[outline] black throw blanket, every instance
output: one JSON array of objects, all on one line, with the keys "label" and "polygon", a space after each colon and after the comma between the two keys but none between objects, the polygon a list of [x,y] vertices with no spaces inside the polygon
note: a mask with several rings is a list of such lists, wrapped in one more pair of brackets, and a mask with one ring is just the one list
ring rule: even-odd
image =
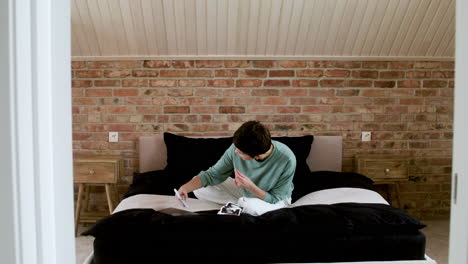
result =
[{"label": "black throw blanket", "polygon": [[317,262],[383,260],[415,260],[424,258],[425,238],[419,230],[426,225],[400,210],[387,205],[378,204],[342,203],[331,205],[308,205],[275,210],[257,217],[246,214],[239,216],[216,215],[216,211],[202,211],[195,214],[175,216],[150,209],[132,209],[118,212],[99,221],[83,234],[96,237],[94,244],[95,253],[94,264],[118,263],[176,263],[180,261],[188,261],[228,263]]}]

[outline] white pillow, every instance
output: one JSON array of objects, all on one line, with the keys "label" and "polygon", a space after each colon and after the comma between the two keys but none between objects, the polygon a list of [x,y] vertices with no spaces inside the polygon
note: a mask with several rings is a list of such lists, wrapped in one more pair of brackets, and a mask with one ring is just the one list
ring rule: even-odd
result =
[{"label": "white pillow", "polygon": [[358,188],[332,188],[318,191],[310,193],[302,197],[292,204],[291,207],[304,205],[323,204],[350,203],[350,202],[359,203],[370,203],[389,204],[381,195],[374,191]]}]

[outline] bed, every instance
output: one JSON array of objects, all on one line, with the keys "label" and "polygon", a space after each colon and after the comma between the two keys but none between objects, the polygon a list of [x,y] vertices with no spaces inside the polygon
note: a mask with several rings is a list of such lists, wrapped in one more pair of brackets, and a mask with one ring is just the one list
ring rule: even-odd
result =
[{"label": "bed", "polygon": [[232,138],[191,138],[168,133],[161,135],[140,137],[138,142],[139,162],[139,173],[135,173],[132,183],[121,202],[110,216],[103,218],[82,234],[94,236],[94,250],[84,263],[104,264],[111,263],[164,263],[192,261],[206,263],[351,263],[393,263],[432,264],[437,263],[425,254],[425,237],[421,230],[425,225],[417,219],[390,205],[373,189],[372,180],[359,173],[341,172],[342,138],[337,136],[319,136],[277,137],[273,138],[291,147],[297,159],[292,205],[288,208],[278,209],[259,216],[244,214],[237,216],[216,215],[222,205],[196,199],[192,193],[188,201],[190,208],[185,208],[173,197],[173,188],[177,188],[199,172],[214,164],[232,142]]}]

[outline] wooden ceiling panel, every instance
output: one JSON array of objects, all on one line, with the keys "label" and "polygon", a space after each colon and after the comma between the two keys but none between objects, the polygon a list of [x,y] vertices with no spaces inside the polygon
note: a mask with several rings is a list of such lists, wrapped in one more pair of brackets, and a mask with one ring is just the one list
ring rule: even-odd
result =
[{"label": "wooden ceiling panel", "polygon": [[151,58],[265,58],[333,58],[450,60],[454,58],[455,17],[455,0],[72,0],[72,54],[74,59]]}]

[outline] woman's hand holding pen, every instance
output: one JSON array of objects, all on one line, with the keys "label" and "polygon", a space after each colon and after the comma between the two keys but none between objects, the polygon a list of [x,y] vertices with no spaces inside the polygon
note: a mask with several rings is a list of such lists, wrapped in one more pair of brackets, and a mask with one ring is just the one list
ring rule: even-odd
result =
[{"label": "woman's hand holding pen", "polygon": [[179,191],[174,188],[174,191],[176,196],[182,204],[183,206],[187,208],[189,207],[186,201],[186,198],[181,197],[183,196],[179,193]]},{"label": "woman's hand holding pen", "polygon": [[[186,202],[188,199],[188,193],[192,192],[194,190],[198,189],[202,187],[202,182],[200,178],[201,177],[195,176],[188,182],[181,186],[178,190],[173,190],[177,192],[175,195],[177,199],[180,199],[176,196],[180,195],[181,199]],[[181,203],[183,203],[182,200]]]},{"label": "woman's hand holding pen", "polygon": [[183,200],[187,200],[188,196],[188,191],[183,187],[185,186],[183,186],[179,188],[178,192],[181,197]]}]

